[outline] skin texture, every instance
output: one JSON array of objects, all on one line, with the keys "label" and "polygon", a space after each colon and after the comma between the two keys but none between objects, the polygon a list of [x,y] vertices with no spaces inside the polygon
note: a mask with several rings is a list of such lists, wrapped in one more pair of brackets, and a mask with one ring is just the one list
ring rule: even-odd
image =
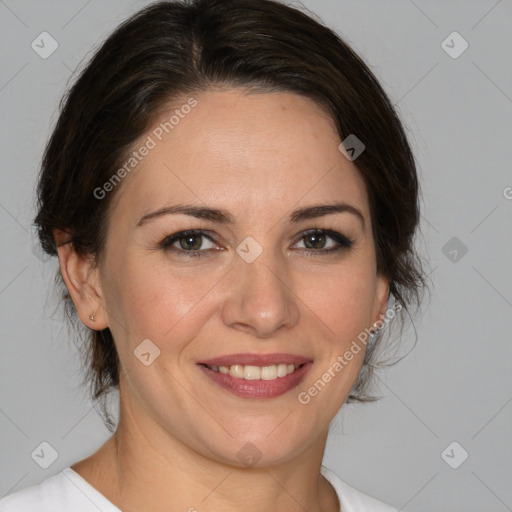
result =
[{"label": "skin texture", "polygon": [[[326,111],[305,98],[289,93],[249,94],[246,90],[218,89],[195,94],[198,105],[151,151],[119,186],[110,210],[105,251],[98,267],[75,253],[69,244],[59,247],[60,268],[81,320],[92,329],[111,328],[121,361],[119,430],[96,453],[72,467],[122,510],[183,511],[195,507],[198,511],[273,510],[337,511],[339,507],[334,491],[319,473],[330,422],[349,394],[362,365],[364,348],[307,405],[300,404],[296,396],[317,381],[360,333],[383,317],[387,303],[389,281],[377,272],[366,187],[355,166],[338,151],[340,140]],[[290,353],[308,357],[314,362],[303,383],[291,391],[274,399],[245,399],[234,396],[208,379],[198,367],[198,361],[226,354],[247,353]],[[137,225],[142,217],[162,208],[183,203],[229,211],[235,222],[229,225],[181,214],[162,215]],[[204,239],[200,258],[163,249],[160,242],[179,231],[202,228],[213,235],[215,242]],[[334,230],[354,241],[352,247],[323,254],[317,245],[307,253],[303,232],[313,228]],[[338,202],[348,203],[362,212],[364,223],[350,211],[292,223],[288,217],[295,209]],[[143,339],[149,339],[160,348],[160,356],[146,367],[132,354]],[[264,252],[252,263],[245,262],[235,250],[248,235],[258,241]],[[236,455],[247,442],[253,443],[263,455],[255,467],[246,468]],[[138,148],[166,114],[133,147]],[[328,237],[326,248],[338,245]]]}]

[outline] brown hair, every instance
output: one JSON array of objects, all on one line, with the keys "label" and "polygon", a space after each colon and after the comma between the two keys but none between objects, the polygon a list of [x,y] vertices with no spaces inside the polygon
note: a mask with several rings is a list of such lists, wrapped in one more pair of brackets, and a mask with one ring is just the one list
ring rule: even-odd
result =
[{"label": "brown hair", "polygon": [[[414,158],[402,126],[389,99],[368,67],[338,35],[301,11],[273,0],[190,0],[158,2],[146,7],[121,24],[99,48],[62,101],[60,115],[44,154],[38,187],[38,213],[35,220],[43,249],[51,255],[57,254],[54,229],[62,229],[70,234],[69,242],[79,254],[92,255],[97,263],[104,247],[108,208],[117,190],[98,200],[93,191],[109,180],[125,159],[133,144],[151,125],[173,98],[219,86],[251,88],[257,92],[291,92],[309,98],[328,110],[342,139],[353,133],[365,144],[365,150],[355,162],[367,187],[377,260],[377,271],[390,278],[390,293],[403,308],[402,315],[414,303],[419,307],[425,282],[420,259],[413,246],[413,238],[419,222],[419,190]],[[119,361],[109,328],[88,333],[85,345],[87,376],[94,399],[102,397],[119,383]],[[349,401],[376,399],[366,395],[375,361],[375,349],[380,333],[368,348],[362,371],[349,397]]]}]

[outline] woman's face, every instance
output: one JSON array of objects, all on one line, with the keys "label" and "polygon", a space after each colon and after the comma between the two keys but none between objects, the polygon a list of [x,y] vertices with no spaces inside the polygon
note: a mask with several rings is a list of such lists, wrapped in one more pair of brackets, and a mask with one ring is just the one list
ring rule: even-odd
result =
[{"label": "woman's face", "polygon": [[[289,460],[326,435],[329,423],[350,392],[363,362],[364,346],[339,372],[332,365],[348,350],[357,336],[379,319],[386,306],[388,281],[377,274],[368,201],[364,184],[356,168],[338,149],[340,140],[326,112],[298,95],[284,93],[250,94],[242,90],[224,90],[193,95],[198,104],[188,110],[178,102],[179,122],[161,127],[174,112],[166,113],[134,146],[135,152],[144,145],[150,150],[138,152],[138,163],[121,184],[110,211],[105,251],[99,272],[102,304],[121,359],[121,405],[145,435],[167,437],[215,460],[242,465],[247,455],[265,465]],[[307,390],[321,380],[316,393]],[[331,378],[322,377],[331,368]]]}]

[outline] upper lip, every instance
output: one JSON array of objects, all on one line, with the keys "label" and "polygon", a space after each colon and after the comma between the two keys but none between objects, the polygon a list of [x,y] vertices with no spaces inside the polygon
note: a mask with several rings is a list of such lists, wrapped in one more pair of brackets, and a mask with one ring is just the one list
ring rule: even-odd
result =
[{"label": "upper lip", "polygon": [[290,364],[301,365],[313,361],[309,358],[292,354],[277,353],[267,354],[246,353],[244,354],[231,354],[200,361],[198,364],[203,364],[213,366],[229,366],[237,364],[243,365],[262,366],[266,366],[280,364]]}]

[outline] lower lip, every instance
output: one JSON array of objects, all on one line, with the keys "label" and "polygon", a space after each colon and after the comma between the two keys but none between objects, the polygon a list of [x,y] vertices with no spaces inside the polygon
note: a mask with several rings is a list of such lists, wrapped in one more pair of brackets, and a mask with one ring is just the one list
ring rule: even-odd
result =
[{"label": "lower lip", "polygon": [[298,385],[312,366],[312,362],[308,362],[294,371],[293,373],[271,380],[249,380],[234,377],[229,374],[224,374],[210,369],[203,365],[198,365],[201,369],[210,379],[235,395],[242,398],[263,399],[268,399],[277,397],[286,393]]}]

